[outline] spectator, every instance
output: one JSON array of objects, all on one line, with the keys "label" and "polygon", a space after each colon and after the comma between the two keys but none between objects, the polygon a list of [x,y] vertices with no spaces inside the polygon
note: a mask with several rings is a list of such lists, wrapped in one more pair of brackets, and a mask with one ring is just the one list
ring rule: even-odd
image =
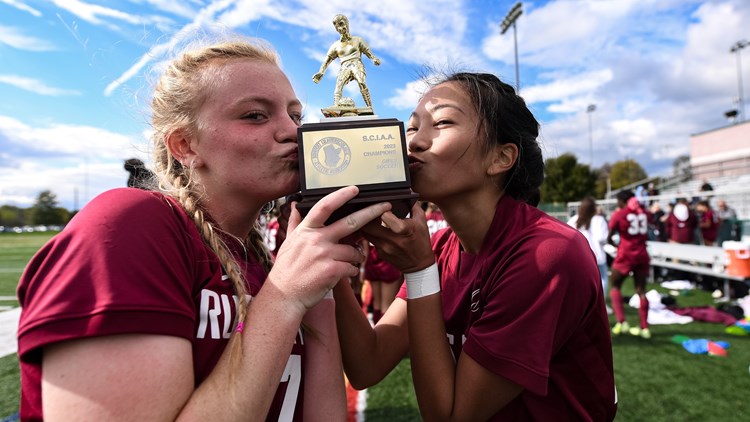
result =
[{"label": "spectator", "polygon": [[394,300],[399,289],[403,281],[401,271],[390,263],[384,260],[378,255],[377,249],[374,245],[369,245],[369,250],[364,269],[364,279],[370,282],[372,297],[372,305],[373,323],[378,322]]},{"label": "spectator", "polygon": [[697,210],[700,216],[699,223],[703,245],[708,246],[715,246],[718,232],[719,222],[718,215],[714,213],[707,200],[702,200],[698,202],[696,210]]},{"label": "spectator", "polygon": [[[597,214],[597,206],[593,197],[586,197],[581,202],[578,209],[578,213],[568,221],[568,225],[575,228],[582,233],[587,240],[595,256],[597,263],[602,284],[603,292],[606,298],[607,290],[608,269],[606,255],[603,249],[603,245],[607,242],[609,232],[607,220],[601,215]],[[607,308],[607,314],[611,313],[611,309]]]},{"label": "spectator", "polygon": [[678,198],[677,202],[674,206],[667,219],[665,224],[665,228],[667,232],[669,242],[674,243],[695,244],[695,231],[698,224],[698,220],[696,214],[689,208],[686,198]]},{"label": "spectator", "polygon": [[124,169],[130,173],[127,182],[127,187],[139,188],[141,189],[148,190],[153,188],[155,184],[155,178],[153,172],[146,168],[143,162],[140,159],[132,158],[124,161]]},{"label": "spectator", "polygon": [[739,236],[736,235],[737,227],[737,217],[734,209],[727,205],[726,200],[720,199],[717,204],[718,208],[717,211],[717,215],[719,219],[719,227],[717,237],[717,243],[720,247],[724,241],[731,240],[739,240]]},{"label": "spectator", "polygon": [[650,209],[649,236],[649,240],[654,240],[663,242],[667,241],[665,226],[665,222],[667,214],[665,212],[661,207],[660,202],[652,202]]}]

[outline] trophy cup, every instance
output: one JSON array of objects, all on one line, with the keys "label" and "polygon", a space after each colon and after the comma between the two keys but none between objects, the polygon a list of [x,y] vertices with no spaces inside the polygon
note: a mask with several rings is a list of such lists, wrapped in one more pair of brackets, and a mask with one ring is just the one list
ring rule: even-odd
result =
[{"label": "trophy cup", "polygon": [[[348,19],[343,15],[336,15],[333,19],[333,25],[342,37],[332,44],[320,69],[312,78],[315,83],[319,82],[329,64],[338,57],[341,64],[336,83],[333,106],[321,110],[325,118],[321,123],[304,123],[298,130],[298,139],[300,162],[300,180],[302,200],[298,202],[297,208],[303,216],[325,195],[343,186],[358,185],[360,193],[331,215],[327,224],[355,211],[377,202],[392,202],[392,213],[404,219],[419,196],[411,188],[403,123],[395,118],[379,118],[374,113],[369,90],[366,85],[366,73],[361,58],[362,53],[371,59],[377,67],[381,61],[374,56],[363,38],[350,35]],[[342,96],[343,86],[352,81],[357,81],[366,107],[356,107],[353,100]]]}]

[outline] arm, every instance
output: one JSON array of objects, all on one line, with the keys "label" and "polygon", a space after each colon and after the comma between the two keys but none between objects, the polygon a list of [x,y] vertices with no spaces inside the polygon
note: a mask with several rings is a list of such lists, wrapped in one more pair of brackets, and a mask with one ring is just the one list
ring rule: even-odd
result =
[{"label": "arm", "polygon": [[313,75],[313,81],[318,84],[326,70],[328,65],[338,56],[336,51],[336,47],[338,43],[337,41],[330,47],[326,57],[319,70],[316,74]]},{"label": "arm", "polygon": [[446,421],[459,420],[486,420],[501,409],[521,392],[522,388],[516,384],[487,370],[466,354],[462,352],[457,365],[446,341],[446,333],[442,318],[442,304],[440,294],[434,294],[418,299],[410,299],[408,303],[411,344],[410,349],[412,376],[422,418],[427,421],[434,420]]},{"label": "arm", "polygon": [[377,58],[372,52],[369,47],[369,46],[364,39],[360,38],[360,49],[361,53],[365,55],[372,60],[374,65],[379,66],[380,64],[380,59]]},{"label": "arm", "polygon": [[398,363],[404,356],[408,348],[408,332],[406,324],[406,303],[400,299],[395,300],[375,327],[371,326],[354,296],[348,283],[341,282],[333,289],[336,302],[336,317],[341,345],[343,364],[348,378],[354,388],[361,389],[374,385],[384,378]]},{"label": "arm", "polygon": [[[415,289],[413,274],[435,260],[434,255],[424,253],[424,244],[429,245],[423,211],[416,205],[412,210],[412,219],[400,220],[388,212],[383,218],[387,226],[396,234],[400,235],[401,245],[417,252],[407,259],[393,263],[405,271],[409,299],[407,303],[410,352],[413,381],[422,417],[426,420],[486,420],[502,408],[522,391],[521,387],[485,369],[464,352],[456,364],[447,339],[442,310],[442,300],[440,292],[432,293],[439,284],[437,269],[432,274],[433,279],[419,283],[424,289]],[[384,247],[377,244],[380,250],[385,250],[400,256],[408,256],[408,251]],[[418,298],[424,290],[427,294]],[[485,399],[492,396],[492,400]]]},{"label": "arm", "polygon": [[347,409],[345,385],[335,318],[335,301],[327,298],[323,300],[306,314],[304,321],[314,331],[305,335],[306,354],[304,416],[305,421],[345,421],[347,416]]},{"label": "arm", "polygon": [[[295,227],[280,250],[277,263],[260,292],[253,299],[245,321],[247,327],[241,335],[234,335],[217,364],[201,385],[194,391],[192,348],[189,341],[176,337],[142,334],[110,336],[67,341],[44,348],[42,391],[45,417],[51,420],[57,418],[101,420],[172,420],[176,419],[261,420],[265,417],[282,375],[302,318],[340,278],[357,274],[358,270],[351,262],[360,262],[363,258],[355,248],[337,243],[340,239],[358,230],[366,223],[390,208],[389,204],[377,204],[359,211],[328,226],[322,224],[333,211],[357,194],[357,188],[349,187],[335,192],[318,203],[302,223],[298,212],[293,213],[290,227]],[[238,346],[241,341],[241,353],[233,346]]]}]

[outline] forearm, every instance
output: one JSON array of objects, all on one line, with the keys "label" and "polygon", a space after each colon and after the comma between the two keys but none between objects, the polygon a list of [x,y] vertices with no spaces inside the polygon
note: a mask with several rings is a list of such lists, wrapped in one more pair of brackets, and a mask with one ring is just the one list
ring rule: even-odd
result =
[{"label": "forearm", "polygon": [[333,299],[324,299],[306,314],[304,321],[305,325],[310,327],[312,332],[305,335],[305,381],[304,420],[309,421],[346,421],[347,410],[345,386],[338,335],[336,327],[335,314],[335,303]]},{"label": "forearm", "polygon": [[[385,377],[395,365],[389,363],[392,359],[385,362],[389,351],[393,354],[392,350],[379,350],[379,344],[377,332],[371,325],[355,298],[348,283],[341,282],[333,289],[336,302],[336,319],[341,347],[343,365],[348,378],[354,388],[361,389],[374,385]],[[393,348],[398,347],[394,343]]]},{"label": "forearm", "polygon": [[410,349],[411,365],[413,382],[422,418],[427,421],[436,420],[450,420],[454,410],[456,377],[456,364],[447,341],[445,328],[442,316],[442,303],[440,294],[436,293],[422,298],[408,300],[408,324],[410,336]]},{"label": "forearm", "polygon": [[[211,374],[196,390],[179,415],[179,419],[188,420],[261,420],[265,419],[285,368],[296,336],[298,332],[304,311],[292,306],[288,306],[283,295],[271,283],[267,283],[253,300],[244,323],[245,327],[243,333],[239,335],[235,334]],[[241,341],[241,352],[232,357],[233,341]]]}]

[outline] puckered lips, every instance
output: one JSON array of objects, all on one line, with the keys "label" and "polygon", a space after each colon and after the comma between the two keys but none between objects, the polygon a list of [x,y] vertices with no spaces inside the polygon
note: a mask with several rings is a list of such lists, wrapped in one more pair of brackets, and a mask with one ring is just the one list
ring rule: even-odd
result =
[{"label": "puckered lips", "polygon": [[407,156],[408,160],[409,170],[411,171],[415,171],[420,169],[424,166],[424,162],[421,160],[412,155]]}]

